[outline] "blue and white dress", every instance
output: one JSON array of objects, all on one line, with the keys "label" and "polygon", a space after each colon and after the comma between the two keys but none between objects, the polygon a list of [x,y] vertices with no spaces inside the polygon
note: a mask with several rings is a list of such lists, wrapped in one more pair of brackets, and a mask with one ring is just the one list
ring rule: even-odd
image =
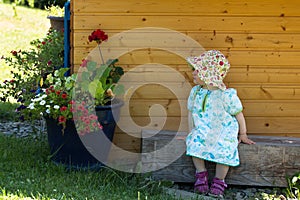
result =
[{"label": "blue and white dress", "polygon": [[191,132],[186,139],[187,150],[186,153],[187,155],[230,166],[235,166],[239,165],[238,144],[238,135],[239,127],[238,122],[235,116],[242,111],[243,107],[235,89],[226,89],[225,91],[219,90],[209,90],[201,88],[198,84],[197,86],[193,87],[188,98],[188,109],[192,114],[194,126]]}]

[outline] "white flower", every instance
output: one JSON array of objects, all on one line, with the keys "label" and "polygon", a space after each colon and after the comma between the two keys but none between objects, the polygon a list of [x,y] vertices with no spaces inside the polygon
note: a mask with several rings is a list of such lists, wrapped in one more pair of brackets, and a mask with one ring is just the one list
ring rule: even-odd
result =
[{"label": "white flower", "polygon": [[30,103],[28,107],[29,109],[33,110],[34,108],[34,103]]},{"label": "white flower", "polygon": [[57,87],[60,87],[62,84],[61,80],[59,78],[55,83],[56,88]]},{"label": "white flower", "polygon": [[59,76],[59,71],[57,69],[54,73],[54,76],[57,77]]},{"label": "white flower", "polygon": [[45,99],[44,101],[43,99],[40,103],[40,105],[45,105],[46,103]]},{"label": "white flower", "polygon": [[47,75],[47,79],[52,85],[53,81],[53,77],[52,74],[48,74],[50,75]]},{"label": "white flower", "polygon": [[49,108],[50,108],[50,105],[47,105],[44,107]]},{"label": "white flower", "polygon": [[36,98],[32,101],[37,102],[42,100],[42,98],[40,97],[38,98]]},{"label": "white flower", "polygon": [[48,109],[47,108],[46,113],[50,114],[50,109]]},{"label": "white flower", "polygon": [[58,105],[54,105],[54,109],[59,109],[61,107]]},{"label": "white flower", "polygon": [[47,97],[47,95],[45,94],[43,95],[42,95],[41,99],[42,97],[42,99]]}]

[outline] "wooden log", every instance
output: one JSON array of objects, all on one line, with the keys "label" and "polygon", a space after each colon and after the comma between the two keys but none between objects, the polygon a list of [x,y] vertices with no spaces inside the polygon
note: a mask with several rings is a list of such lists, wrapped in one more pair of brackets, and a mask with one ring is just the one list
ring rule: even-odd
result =
[{"label": "wooden log", "polygon": [[[226,178],[226,183],[234,185],[251,185],[262,186],[283,187],[287,187],[286,177],[291,176],[300,170],[300,138],[284,137],[256,136],[248,136],[257,143],[254,145],[239,144],[239,152],[241,163],[239,167],[231,167]],[[178,132],[170,131],[161,131],[157,134],[153,135],[155,131],[149,130],[142,130],[142,152],[152,152],[161,149],[173,139],[177,140],[176,145],[169,149],[169,152],[164,152],[163,155],[157,155],[157,157],[151,160],[146,156],[142,156],[142,167],[160,166],[171,161],[169,159],[174,152],[185,152],[185,140],[180,137],[174,137]],[[191,158],[184,154],[174,162],[159,170],[152,172],[153,179],[168,180],[176,182],[194,182],[194,176],[195,170]],[[207,161],[207,166],[211,179],[214,173],[215,164]],[[184,133],[179,134],[182,136]]]}]

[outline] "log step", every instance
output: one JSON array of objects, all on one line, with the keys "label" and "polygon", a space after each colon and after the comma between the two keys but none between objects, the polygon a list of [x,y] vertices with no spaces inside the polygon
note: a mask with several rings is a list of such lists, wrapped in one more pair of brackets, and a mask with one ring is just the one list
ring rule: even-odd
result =
[{"label": "log step", "polygon": [[[287,186],[286,176],[291,176],[300,171],[300,138],[288,137],[256,136],[248,136],[257,143],[255,145],[239,144],[239,152],[241,164],[237,167],[231,167],[226,178],[226,183],[234,185],[251,185],[260,186],[283,187]],[[188,134],[183,132],[167,131],[159,131],[158,133],[154,130],[142,130],[142,155],[141,159],[143,171],[152,171],[153,178],[159,180],[167,180],[177,182],[194,182],[194,176],[195,170],[192,162],[191,157],[185,155],[185,149],[186,147],[184,137]],[[210,179],[213,179],[215,164],[207,161],[207,167],[210,175]]]}]

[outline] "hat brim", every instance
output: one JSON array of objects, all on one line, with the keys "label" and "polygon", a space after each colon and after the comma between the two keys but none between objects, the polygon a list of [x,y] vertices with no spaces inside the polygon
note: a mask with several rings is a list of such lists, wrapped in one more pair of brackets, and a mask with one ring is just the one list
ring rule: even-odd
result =
[{"label": "hat brim", "polygon": [[199,71],[198,75],[201,80],[208,86],[212,86],[217,87],[222,90],[224,91],[227,88],[223,81],[217,81],[215,80],[214,82],[210,81],[211,80],[207,77],[203,75],[205,74],[199,72],[203,71],[203,70],[205,66],[202,65],[197,62],[196,61],[198,57],[187,57],[186,60],[188,64],[193,70],[197,70]]}]

